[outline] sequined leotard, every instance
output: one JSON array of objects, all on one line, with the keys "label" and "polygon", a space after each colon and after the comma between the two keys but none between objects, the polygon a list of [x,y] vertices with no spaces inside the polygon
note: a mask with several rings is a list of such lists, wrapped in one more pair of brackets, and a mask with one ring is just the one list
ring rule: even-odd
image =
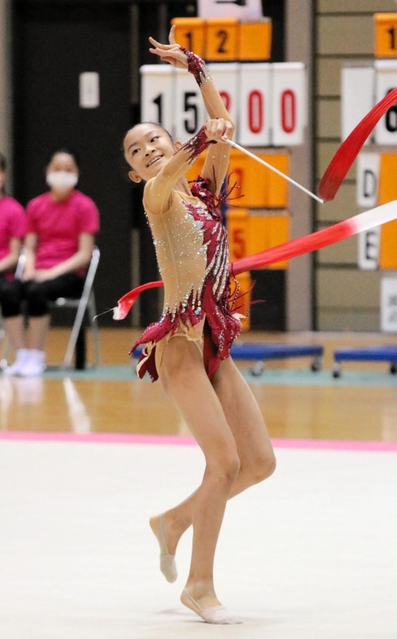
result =
[{"label": "sequined leotard", "polygon": [[150,324],[132,348],[132,353],[140,344],[147,344],[136,367],[141,378],[147,370],[154,382],[158,377],[159,358],[155,346],[162,347],[173,335],[182,335],[200,345],[207,374],[211,377],[216,371],[221,360],[229,356],[231,345],[241,329],[240,320],[233,315],[233,304],[228,270],[229,256],[226,230],[223,225],[221,215],[217,208],[214,195],[208,188],[208,182],[199,177],[191,189],[192,196],[173,189],[167,210],[160,214],[152,214],[145,205],[146,213],[152,233],[159,267],[164,284],[164,304],[162,316],[157,322]]}]

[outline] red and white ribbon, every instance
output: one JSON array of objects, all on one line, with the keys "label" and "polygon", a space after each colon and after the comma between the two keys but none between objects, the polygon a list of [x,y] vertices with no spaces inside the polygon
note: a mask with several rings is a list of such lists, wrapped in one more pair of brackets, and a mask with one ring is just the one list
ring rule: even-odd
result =
[{"label": "red and white ribbon", "polygon": [[[289,259],[320,249],[367,230],[397,219],[397,200],[388,203],[372,209],[329,227],[303,237],[295,239],[278,246],[235,261],[229,265],[229,270],[235,275],[251,270],[263,268],[277,262]],[[118,306],[113,309],[113,318],[117,320],[124,319],[141,292],[151,288],[164,286],[161,280],[144,284],[134,289],[122,297],[118,302]]]}]

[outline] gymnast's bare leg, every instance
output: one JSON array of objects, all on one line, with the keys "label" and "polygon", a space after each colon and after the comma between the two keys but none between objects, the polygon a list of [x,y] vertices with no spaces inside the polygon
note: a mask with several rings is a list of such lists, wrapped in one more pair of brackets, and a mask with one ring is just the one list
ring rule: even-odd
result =
[{"label": "gymnast's bare leg", "polygon": [[[194,344],[183,338],[175,338],[170,340],[165,350],[159,372],[163,386],[180,411],[204,453],[206,466],[202,484],[190,497],[176,507],[163,514],[164,533],[169,553],[174,555],[180,536],[193,523],[193,545],[191,565],[186,585],[188,592],[204,608],[220,605],[214,589],[213,570],[215,550],[227,500],[270,475],[275,467],[274,455],[261,413],[251,391],[232,360],[228,358],[222,362],[211,383],[205,372],[201,353]],[[159,536],[159,517],[151,519],[152,530]],[[192,608],[183,591],[181,599],[184,604]]]}]

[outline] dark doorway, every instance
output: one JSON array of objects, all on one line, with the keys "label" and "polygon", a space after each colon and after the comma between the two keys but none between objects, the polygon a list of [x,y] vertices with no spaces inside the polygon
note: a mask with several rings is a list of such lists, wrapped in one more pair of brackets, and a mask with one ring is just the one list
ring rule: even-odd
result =
[{"label": "dark doorway", "polygon": [[[98,312],[111,308],[120,296],[129,290],[131,281],[131,231],[132,223],[131,190],[126,181],[126,173],[120,149],[123,135],[130,125],[131,119],[130,92],[130,11],[129,5],[98,2],[94,4],[40,3],[17,1],[14,5],[13,25],[14,57],[14,120],[15,195],[23,204],[46,190],[43,169],[50,154],[59,147],[67,147],[76,151],[80,159],[81,169],[80,189],[95,201],[100,211],[101,229],[97,242],[101,250],[101,259],[95,285]],[[84,72],[98,72],[100,80],[100,105],[96,108],[80,108],[79,103],[79,75]],[[101,317],[101,324],[112,324],[111,314]]]}]

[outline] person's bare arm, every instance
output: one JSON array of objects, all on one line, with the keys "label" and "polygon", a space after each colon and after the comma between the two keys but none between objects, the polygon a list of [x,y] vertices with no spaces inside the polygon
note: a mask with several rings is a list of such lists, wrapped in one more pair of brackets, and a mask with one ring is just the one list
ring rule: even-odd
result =
[{"label": "person's bare arm", "polygon": [[37,234],[32,232],[26,235],[25,240],[26,258],[24,268],[21,279],[24,281],[29,281],[34,279],[35,269],[35,258],[37,243]]},{"label": "person's bare arm", "polygon": [[[174,33],[175,29],[172,27],[169,36],[169,44],[163,45],[152,38],[148,38],[153,46],[150,51],[165,61],[178,68],[184,68],[193,74],[199,86],[205,106],[211,120],[220,120],[223,128],[222,137],[231,139],[234,132],[234,123],[224,104],[203,60],[194,54],[179,46],[175,41]],[[230,144],[218,144],[210,146],[203,169],[202,174],[209,181],[210,187],[215,193],[219,193],[221,187],[226,174],[230,155]]]},{"label": "person's bare arm", "polygon": [[144,206],[154,214],[160,214],[168,210],[171,204],[171,200],[172,192],[179,179],[184,176],[194,159],[200,155],[205,148],[209,147],[218,146],[229,146],[221,140],[225,134],[225,122],[222,118],[215,120],[208,120],[199,132],[185,144],[180,147],[156,176],[146,183],[144,195]]},{"label": "person's bare arm", "polygon": [[16,267],[19,258],[21,247],[21,238],[11,238],[9,245],[9,254],[4,257],[4,258],[0,260],[0,273],[4,272],[9,271]]}]

